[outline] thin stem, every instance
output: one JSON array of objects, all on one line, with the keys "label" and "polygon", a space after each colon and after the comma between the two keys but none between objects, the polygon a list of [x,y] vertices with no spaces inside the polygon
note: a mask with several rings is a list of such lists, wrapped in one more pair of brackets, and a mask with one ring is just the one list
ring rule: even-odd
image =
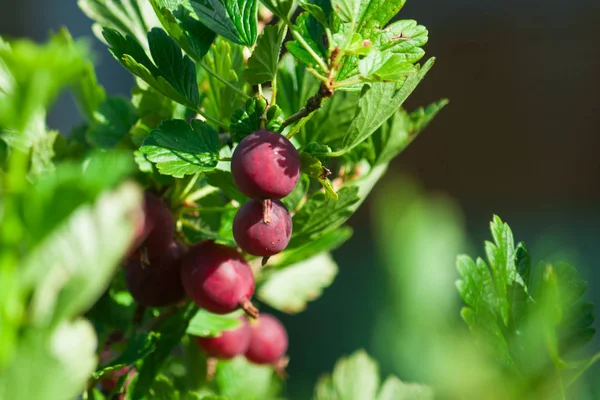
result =
[{"label": "thin stem", "polygon": [[201,173],[195,173],[188,183],[181,193],[180,198],[181,199],[185,198],[191,191],[194,187],[198,181],[201,175]]},{"label": "thin stem", "polygon": [[345,154],[346,152],[346,150],[339,150],[339,151],[327,153],[325,153],[322,155],[329,157],[339,157]]},{"label": "thin stem", "polygon": [[313,58],[321,68],[324,72],[328,73],[329,69],[323,60],[310,46],[304,39],[301,34],[294,30],[288,20],[288,26],[290,26],[290,30],[292,35],[307,51]]},{"label": "thin stem", "polygon": [[342,87],[347,86],[355,85],[364,83],[365,82],[360,79],[357,79],[353,78],[355,79],[350,79],[334,83],[332,87],[335,89]]},{"label": "thin stem", "polygon": [[205,186],[188,195],[185,199],[186,202],[193,202],[206,196],[219,190],[218,188],[211,186]]},{"label": "thin stem", "polygon": [[271,89],[272,89],[270,105],[274,105],[276,104],[277,86],[277,73],[275,73],[271,83]]},{"label": "thin stem", "polygon": [[228,162],[228,161],[230,162],[231,161],[231,157],[219,157],[219,161],[223,161]]},{"label": "thin stem", "polygon": [[594,355],[573,377],[571,377],[565,386],[567,388],[571,386],[574,382],[594,364],[598,361],[600,360],[600,352]]},{"label": "thin stem", "polygon": [[237,87],[233,85],[233,84],[222,77],[209,67],[204,61],[200,59],[196,59],[196,61],[200,67],[201,67],[208,73],[214,77],[222,83],[230,88],[240,95],[245,99],[251,98],[250,96]]},{"label": "thin stem", "polygon": [[318,79],[322,81],[323,83],[328,84],[329,84],[329,79],[326,77],[320,74],[319,73],[318,71],[313,68],[308,67],[306,70],[306,71],[310,73]]},{"label": "thin stem", "polygon": [[301,119],[290,131],[286,136],[287,139],[290,139],[298,133],[307,122],[311,119],[314,114],[314,112]]},{"label": "thin stem", "polygon": [[319,109],[323,100],[332,96],[333,92],[324,84],[321,84],[318,92],[313,96],[309,98],[305,106],[299,111],[295,114],[283,121],[281,130],[293,123],[311,114],[315,111]]}]

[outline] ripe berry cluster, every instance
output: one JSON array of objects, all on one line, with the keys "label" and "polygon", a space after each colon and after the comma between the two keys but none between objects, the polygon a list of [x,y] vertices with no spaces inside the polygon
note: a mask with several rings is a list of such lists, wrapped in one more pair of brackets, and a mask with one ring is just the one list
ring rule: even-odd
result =
[{"label": "ripe berry cluster", "polygon": [[290,141],[280,134],[264,130],[260,130],[245,137],[237,146],[232,156],[231,165],[231,171],[234,182],[239,190],[251,199],[239,208],[233,222],[233,234],[236,242],[241,249],[247,253],[255,256],[270,257],[282,251],[289,243],[292,232],[292,221],[289,211],[279,200],[290,194],[297,184],[300,174],[300,159],[298,153]]},{"label": "ripe berry cluster", "polygon": [[[285,328],[274,316],[266,315],[258,316],[258,311],[251,302],[255,287],[254,276],[248,263],[238,250],[207,240],[196,244],[190,248],[174,240],[174,220],[168,206],[154,194],[146,192],[144,196],[144,213],[137,230],[133,248],[126,262],[126,282],[129,290],[138,304],[149,307],[162,307],[178,303],[187,295],[199,307],[217,314],[226,314],[242,308],[251,319],[243,318],[242,326],[234,330],[224,332],[217,338],[197,338],[198,345],[213,359],[227,359],[242,354],[253,363],[274,365],[283,374],[288,340]],[[231,170],[234,181],[239,190],[251,199],[240,207],[233,221],[233,232],[236,243],[246,253],[257,256],[269,257],[280,252],[288,245],[292,231],[292,221],[289,211],[279,200],[288,195],[297,184],[300,173],[299,155],[290,141],[275,132],[260,130],[243,139],[235,149],[231,162]]]}]

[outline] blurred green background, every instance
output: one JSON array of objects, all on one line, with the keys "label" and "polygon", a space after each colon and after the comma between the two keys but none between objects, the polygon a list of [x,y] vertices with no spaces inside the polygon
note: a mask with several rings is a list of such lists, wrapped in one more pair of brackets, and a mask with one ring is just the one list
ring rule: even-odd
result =
[{"label": "blurred green background", "polygon": [[[452,101],[423,134],[397,159],[375,193],[350,222],[356,231],[353,238],[334,254],[341,270],[334,284],[300,316],[281,316],[289,331],[291,346],[288,391],[292,399],[307,399],[319,374],[330,370],[338,357],[363,347],[380,361],[383,375],[393,372],[408,380],[422,376],[394,340],[394,326],[381,325],[381,317],[404,294],[389,286],[389,272],[384,266],[379,246],[384,239],[378,219],[404,205],[390,193],[412,193],[402,176],[409,175],[429,192],[443,193],[455,202],[457,211],[448,218],[463,225],[467,239],[460,243],[461,230],[448,233],[457,241],[441,247],[432,246],[425,259],[458,247],[474,256],[483,254],[482,242],[489,237],[489,220],[496,213],[510,224],[517,240],[525,241],[537,259],[561,258],[575,265],[589,282],[588,299],[600,305],[600,275],[597,265],[600,230],[600,165],[597,152],[600,147],[600,114],[596,110],[598,103],[595,89],[600,87],[600,55],[596,41],[600,34],[600,4],[591,0],[530,2],[479,0],[409,0],[399,17],[403,19],[415,19],[428,27],[431,39],[425,50],[438,58],[435,67],[407,103],[409,110],[446,96]],[[128,73],[112,59],[106,48],[92,37],[91,24],[72,0],[23,0],[19,2],[0,0],[0,35],[46,40],[48,31],[66,25],[75,37],[88,36],[96,49],[98,77],[109,93],[128,94],[133,81]],[[50,126],[65,132],[81,120],[70,97],[61,97],[49,119]],[[452,255],[446,268],[450,282],[456,276]],[[452,285],[451,290],[458,321],[458,298]],[[598,366],[587,374],[589,380],[600,372]],[[427,299],[434,294],[423,288],[422,296]],[[600,348],[598,336],[590,347]]]}]

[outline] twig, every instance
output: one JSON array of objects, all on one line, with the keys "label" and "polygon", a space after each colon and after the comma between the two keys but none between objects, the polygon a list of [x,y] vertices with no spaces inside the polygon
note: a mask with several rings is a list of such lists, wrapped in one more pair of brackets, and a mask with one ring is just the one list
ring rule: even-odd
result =
[{"label": "twig", "polygon": [[282,129],[299,120],[309,115],[320,108],[321,104],[323,100],[332,96],[334,92],[325,85],[326,84],[321,84],[317,93],[313,97],[309,98],[305,106],[299,111],[282,122]]}]

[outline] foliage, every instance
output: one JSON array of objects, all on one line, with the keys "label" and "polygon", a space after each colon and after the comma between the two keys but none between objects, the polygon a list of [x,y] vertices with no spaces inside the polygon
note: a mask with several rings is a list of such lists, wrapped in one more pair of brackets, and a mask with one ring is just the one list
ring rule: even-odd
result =
[{"label": "foliage", "polygon": [[[392,160],[409,145],[447,103],[445,99],[411,112],[401,107],[435,63],[432,57],[420,65],[428,35],[426,28],[409,19],[388,23],[404,6],[404,0],[261,1],[277,17],[260,28],[258,0],[78,0],[79,7],[94,22],[94,34],[107,45],[114,58],[136,78],[130,98],[109,96],[97,80],[88,47],[62,29],[41,46],[26,40],[0,41],[0,374],[0,399],[109,399],[283,399],[285,386],[273,366],[253,365],[241,358],[218,362],[213,381],[207,379],[206,357],[194,346],[193,336],[214,337],[239,326],[239,313],[215,315],[186,300],[164,309],[141,307],[127,290],[122,266],[139,228],[143,188],[159,194],[174,215],[177,239],[189,246],[208,238],[233,247],[232,221],[245,196],[237,189],[230,171],[230,159],[237,143],[261,127],[285,135],[299,151],[302,175],[295,189],[282,201],[293,215],[293,235],[286,250],[266,260],[248,256],[257,284],[255,300],[289,315],[302,312],[332,284],[340,269],[330,253],[349,239],[353,230],[344,225],[363,203]],[[453,301],[445,262],[460,250],[462,234],[446,202],[421,203],[416,195],[405,206],[382,204],[386,216],[379,216],[386,263],[416,267],[391,271],[391,282],[401,289],[402,307],[386,310],[387,327],[401,325],[406,345],[390,345],[390,355],[417,363],[410,378],[428,383],[428,387],[389,377],[381,383],[377,363],[362,351],[341,360],[315,387],[315,400],[432,399],[435,392],[453,398],[480,398],[486,384],[497,389],[498,397],[527,398],[567,389],[598,357],[573,361],[570,354],[592,338],[592,306],[581,299],[586,288],[573,267],[563,263],[542,263],[534,269],[525,245],[515,244],[509,227],[496,217],[492,223],[493,242],[486,244],[487,261],[460,256],[458,290],[466,305],[460,314],[472,332],[469,336],[451,323]],[[72,92],[84,121],[70,132],[48,130],[45,117],[54,100],[65,90]],[[403,196],[391,190],[385,202],[395,202]],[[468,360],[469,367],[451,365],[448,360]],[[112,390],[103,384],[119,375]],[[444,333],[426,336],[444,326]]]}]

